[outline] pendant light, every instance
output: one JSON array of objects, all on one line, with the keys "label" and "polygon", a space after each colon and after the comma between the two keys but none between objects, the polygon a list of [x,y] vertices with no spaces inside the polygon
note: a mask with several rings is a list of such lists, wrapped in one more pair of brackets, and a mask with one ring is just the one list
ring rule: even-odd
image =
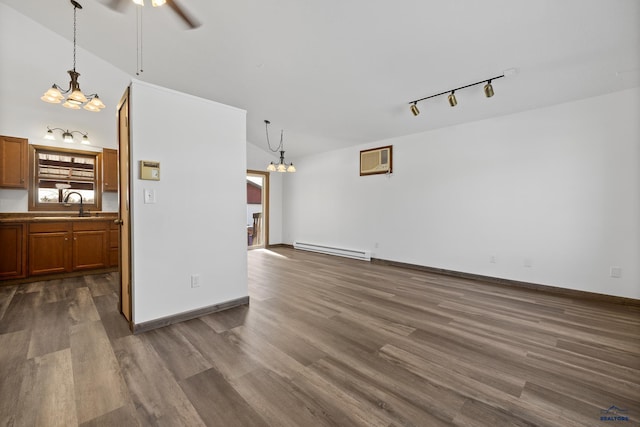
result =
[{"label": "pendant light", "polygon": [[[105,107],[97,94],[85,95],[80,88],[78,81],[80,75],[76,70],[76,19],[77,9],[82,9],[82,7],[76,0],[69,0],[74,8],[73,21],[73,69],[68,71],[70,78],[69,86],[65,91],[58,84],[53,84],[51,88],[45,92],[41,99],[43,102],[58,104],[64,100],[63,107],[76,110],[82,107],[87,111],[98,112]],[[69,94],[65,100],[64,95]]]},{"label": "pendant light", "polygon": [[284,156],[285,152],[283,149],[283,130],[281,130],[281,135],[279,144],[275,149],[271,147],[269,138],[268,127],[271,121],[264,120],[265,124],[266,134],[268,146],[271,151],[280,153],[280,160],[278,164],[271,162],[267,167],[267,171],[272,172],[296,172],[296,168],[294,167],[293,163],[287,164]]}]

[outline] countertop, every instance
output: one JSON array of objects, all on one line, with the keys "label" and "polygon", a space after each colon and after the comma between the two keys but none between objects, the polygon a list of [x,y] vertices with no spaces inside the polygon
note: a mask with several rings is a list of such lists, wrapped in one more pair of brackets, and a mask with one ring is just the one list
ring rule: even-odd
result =
[{"label": "countertop", "polygon": [[112,221],[118,217],[118,213],[114,212],[105,212],[91,213],[91,216],[82,217],[65,214],[59,214],[46,212],[38,213],[30,212],[32,213],[0,213],[0,223],[34,222],[46,222],[97,221]]}]

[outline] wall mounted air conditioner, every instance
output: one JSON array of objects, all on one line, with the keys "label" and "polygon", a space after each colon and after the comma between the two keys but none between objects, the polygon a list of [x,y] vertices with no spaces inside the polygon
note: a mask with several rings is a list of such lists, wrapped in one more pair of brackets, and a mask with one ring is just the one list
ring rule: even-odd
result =
[{"label": "wall mounted air conditioner", "polygon": [[373,149],[365,150],[360,151],[360,176],[367,175],[392,173],[392,146],[386,146]]}]

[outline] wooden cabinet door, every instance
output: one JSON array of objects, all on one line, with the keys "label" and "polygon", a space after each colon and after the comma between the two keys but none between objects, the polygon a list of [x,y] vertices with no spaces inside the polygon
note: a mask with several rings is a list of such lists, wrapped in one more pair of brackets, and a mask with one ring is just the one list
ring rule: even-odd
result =
[{"label": "wooden cabinet door", "polygon": [[0,136],[0,187],[9,188],[27,188],[28,152],[28,139],[4,136]]},{"label": "wooden cabinet door", "polygon": [[106,230],[95,230],[91,231],[73,231],[73,260],[72,267],[73,271],[80,270],[103,268],[107,267],[108,235]]},{"label": "wooden cabinet door", "polygon": [[103,153],[102,159],[103,163],[103,191],[108,192],[118,192],[118,154],[117,150],[103,148]]},{"label": "wooden cabinet door", "polygon": [[14,224],[4,224],[0,225],[0,248],[2,248],[2,254],[0,257],[0,280],[5,279],[23,278],[26,277],[26,260],[27,256],[26,249],[26,223],[16,223]]},{"label": "wooden cabinet door", "polygon": [[33,233],[29,233],[29,275],[60,273],[71,271],[70,260],[70,244],[69,239],[70,233],[65,231],[59,232]]}]

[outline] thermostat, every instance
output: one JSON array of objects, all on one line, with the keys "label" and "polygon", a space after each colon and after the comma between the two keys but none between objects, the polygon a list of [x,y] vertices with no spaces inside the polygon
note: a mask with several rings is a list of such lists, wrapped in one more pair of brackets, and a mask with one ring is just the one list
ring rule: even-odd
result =
[{"label": "thermostat", "polygon": [[156,180],[156,181],[160,180],[160,162],[140,160],[140,179],[145,180]]}]

